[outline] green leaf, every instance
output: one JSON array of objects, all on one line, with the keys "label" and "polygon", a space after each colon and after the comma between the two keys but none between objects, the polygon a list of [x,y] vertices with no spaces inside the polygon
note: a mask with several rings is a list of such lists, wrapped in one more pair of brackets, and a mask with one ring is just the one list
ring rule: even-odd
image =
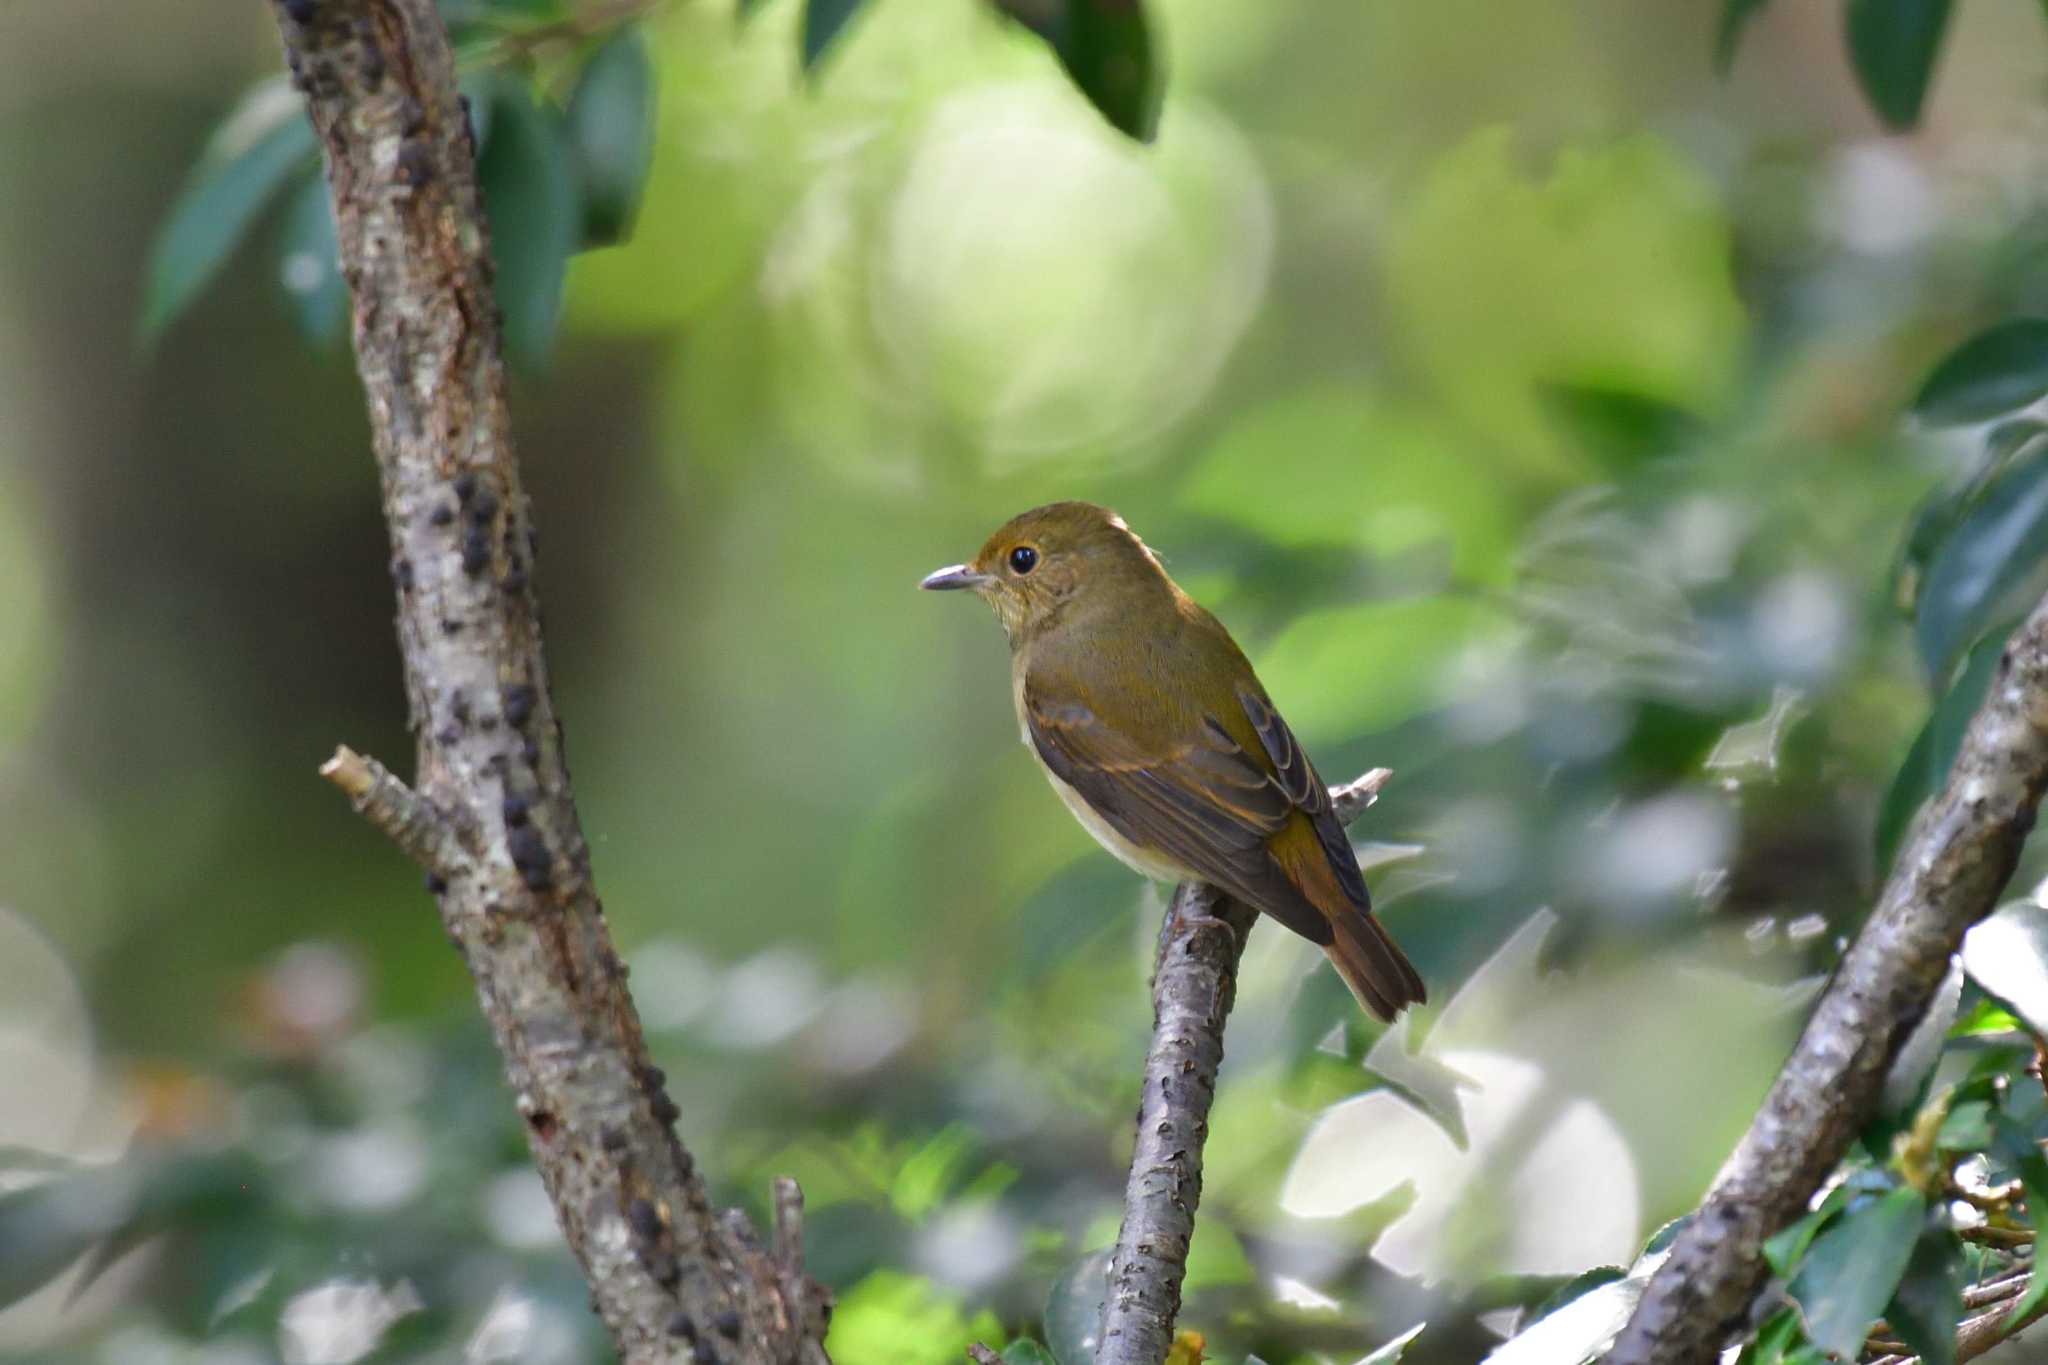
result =
[{"label": "green leaf", "polygon": [[1936,489],[1916,508],[1909,533],[1894,570],[1894,598],[1900,610],[1910,615],[1917,611],[1926,576],[1954,530],[2020,454],[2031,452],[2036,439],[2048,433],[2048,424],[2028,417],[1998,423],[1985,437],[1985,454],[1968,480]]},{"label": "green leaf", "polygon": [[1950,1027],[1951,1038],[1968,1037],[1979,1035],[2011,1033],[2020,1028],[2020,1022],[2016,1016],[1989,997],[1978,998]]},{"label": "green leaf", "polygon": [[559,318],[566,261],[574,247],[580,218],[560,116],[552,107],[536,104],[523,82],[504,76],[490,87],[491,133],[479,159],[478,172],[488,213],[496,272],[496,300],[504,316],[503,336],[508,354],[524,365],[539,365],[550,350]]},{"label": "green leaf", "polygon": [[1106,1291],[1110,1250],[1103,1249],[1088,1253],[1072,1263],[1051,1288],[1044,1313],[1044,1333],[1058,1365],[1093,1365]]},{"label": "green leaf", "polygon": [[1944,1226],[1930,1226],[1922,1231],[1884,1316],[1896,1335],[1918,1353],[1925,1365],[1955,1365],[1957,1327],[1963,1316],[1962,1294],[1964,1271],[1963,1247],[1955,1232]]},{"label": "green leaf", "polygon": [[1944,784],[1968,723],[1985,696],[2014,621],[1989,632],[1972,646],[1952,686],[1935,706],[1894,777],[1880,806],[1876,836],[1877,865],[1880,873],[1888,870],[1908,826],[1924,802]]},{"label": "green leaf", "polygon": [[1390,1340],[1359,1361],[1356,1365],[1397,1365],[1403,1359],[1406,1350],[1423,1331],[1427,1323],[1419,1323],[1400,1335]]},{"label": "green leaf", "polygon": [[1151,141],[1156,131],[1162,95],[1162,86],[1145,11],[1139,0],[1065,0],[1062,30],[1052,39],[1052,48],[1074,84],[1114,128],[1139,141]]},{"label": "green leaf", "polygon": [[2040,577],[2048,547],[2048,440],[2035,440],[2017,454],[1986,485],[1952,527],[1928,567],[1915,607],[1916,639],[1930,679],[1947,679],[1961,647],[1978,637],[1996,618],[2021,613],[2032,603],[2016,601],[2020,589],[2032,587]]},{"label": "green leaf", "polygon": [[1809,1339],[1821,1349],[1852,1359],[1858,1354],[1869,1329],[1891,1299],[1909,1262],[1926,1212],[1926,1199],[1916,1190],[1900,1187],[1847,1210],[1840,1219],[1814,1240],[1786,1291],[1799,1307]]},{"label": "green leaf", "polygon": [[[2008,1118],[2000,1117],[1994,1147],[1998,1156],[2012,1167],[2022,1184],[2025,1217],[2038,1238],[2048,1227],[2048,1160],[2027,1130]],[[2004,1321],[2008,1327],[2019,1322],[2048,1296],[2048,1275],[2037,1273],[2031,1277],[2024,1292]]]},{"label": "green leaf", "polygon": [[1579,437],[1581,443],[1612,465],[1630,465],[1682,449],[1700,434],[1703,424],[1697,416],[1681,407],[1650,396],[1598,384],[1559,383],[1539,386],[1552,412]]},{"label": "green leaf", "polygon": [[1905,130],[1916,124],[1950,14],[1950,0],[1848,0],[1846,18],[1849,53],[1860,85],[1883,122],[1893,130]]},{"label": "green leaf", "polygon": [[1021,1339],[1009,1343],[1000,1356],[1005,1365],[1059,1365],[1053,1355],[1043,1346],[1027,1339]]},{"label": "green leaf", "polygon": [[1944,1117],[1935,1137],[1937,1146],[1948,1151],[1977,1151],[1988,1145],[1992,1139],[1991,1104],[1983,1099],[1954,1104]]},{"label": "green leaf", "polygon": [[316,148],[313,132],[295,96],[282,101],[267,86],[224,123],[186,184],[152,245],[138,327],[143,343],[153,343],[214,278],[260,214],[291,174],[314,159]]},{"label": "green leaf", "polygon": [[1819,1350],[1806,1341],[1797,1313],[1788,1308],[1772,1316],[1738,1358],[1738,1365],[1821,1365],[1825,1358]]},{"label": "green leaf", "polygon": [[1743,30],[1768,4],[1770,0],[1723,0],[1722,12],[1717,30],[1714,52],[1714,66],[1717,73],[1725,77],[1732,69]]},{"label": "green leaf", "polygon": [[1771,1269],[1782,1278],[1792,1275],[1820,1229],[1843,1208],[1852,1192],[1844,1182],[1831,1189],[1819,1205],[1766,1240],[1762,1249]]},{"label": "green leaf", "polygon": [[1623,1267],[1610,1265],[1592,1268],[1572,1278],[1548,1295],[1529,1316],[1528,1322],[1538,1321],[1600,1286],[1626,1278],[1628,1271]]},{"label": "green leaf", "polygon": [[802,68],[808,73],[812,70],[861,6],[863,0],[804,0],[801,37]]},{"label": "green leaf", "polygon": [[1970,338],[1937,364],[1914,399],[1912,413],[1929,425],[1958,425],[1986,421],[2026,406],[2048,393],[2048,319],[2027,317],[2004,321]]},{"label": "green leaf", "polygon": [[580,192],[582,212],[581,240],[584,245],[607,245],[625,239],[637,214],[654,149],[657,105],[655,75],[643,33],[637,24],[623,25],[593,53],[580,74],[566,109],[566,130]]},{"label": "green leaf", "polygon": [[1985,991],[1999,998],[2037,1032],[2048,1031],[2048,911],[2027,900],[2008,903],[1968,931],[1962,944],[1962,960],[1966,971]]},{"label": "green leaf", "polygon": [[279,283],[299,331],[316,346],[330,347],[341,337],[350,295],[339,268],[337,240],[325,177],[315,173],[291,195],[279,232],[277,265]]}]

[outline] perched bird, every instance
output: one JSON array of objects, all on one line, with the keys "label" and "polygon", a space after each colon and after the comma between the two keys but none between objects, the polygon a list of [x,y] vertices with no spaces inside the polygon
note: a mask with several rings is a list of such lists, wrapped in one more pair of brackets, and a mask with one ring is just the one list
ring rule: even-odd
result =
[{"label": "perched bird", "polygon": [[923,589],[974,589],[988,602],[1006,630],[1012,651],[1014,700],[1023,736],[1061,798],[1089,833],[1126,864],[1150,878],[1208,882],[1322,947],[1361,1004],[1385,1021],[1427,997],[1422,979],[1372,914],[1364,879],[1324,784],[1224,626],[1177,587],[1150,549],[1110,509],[1072,500],[1025,511],[997,530],[971,562],[940,569],[922,580]]}]

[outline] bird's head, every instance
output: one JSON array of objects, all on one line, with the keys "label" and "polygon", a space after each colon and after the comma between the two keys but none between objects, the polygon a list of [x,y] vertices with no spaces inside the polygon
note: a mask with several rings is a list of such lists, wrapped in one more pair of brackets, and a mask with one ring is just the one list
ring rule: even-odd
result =
[{"label": "bird's head", "polygon": [[1134,599],[1174,591],[1156,557],[1112,510],[1090,503],[1069,500],[1038,507],[1010,519],[989,538],[972,561],[938,570],[923,579],[920,586],[932,590],[973,589],[987,601],[1013,641],[1027,639],[1077,603],[1101,604],[1113,609]]}]

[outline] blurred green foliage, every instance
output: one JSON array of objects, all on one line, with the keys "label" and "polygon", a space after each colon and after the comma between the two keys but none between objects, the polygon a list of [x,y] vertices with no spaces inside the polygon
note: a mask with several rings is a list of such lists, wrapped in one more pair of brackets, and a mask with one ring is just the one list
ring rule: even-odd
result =
[{"label": "blurred green foliage", "polygon": [[[728,1199],[759,1211],[773,1174],[804,1182],[813,1268],[841,1293],[831,1346],[843,1365],[952,1360],[975,1338],[1024,1363],[1084,1354],[1121,1183],[1160,897],[1093,850],[1015,750],[995,627],[910,588],[1022,506],[1072,495],[1116,504],[1239,637],[1327,775],[1388,764],[1398,777],[1357,830],[1377,899],[1440,1002],[1410,1039],[1379,1031],[1303,944],[1255,934],[1219,1093],[1184,1319],[1214,1361],[1476,1360],[1508,1324],[1553,1360],[1613,1316],[1730,1144],[1986,686],[2010,622],[2042,588],[2043,204],[2031,16],[1854,3],[1847,32],[1739,0],[1720,15],[1727,83],[1711,74],[1715,14],[1680,25],[1629,0],[1348,7],[1212,0],[1004,5],[793,0],[638,7],[448,0],[491,219],[558,682],[598,876],[692,1144]],[[127,46],[85,12],[50,7],[0,54],[0,526],[0,1289],[56,1278],[0,1317],[0,1353],[32,1360],[586,1360],[602,1348],[531,1172],[460,970],[407,870],[310,776],[338,739],[398,759],[406,747],[372,469],[340,335],[347,305],[313,157],[262,13],[191,7]],[[1985,927],[1931,1074],[1883,1118],[1775,1266],[1791,1299],[1745,1348],[1748,1361],[1814,1360],[1884,1319],[1931,1358],[1961,1290],[2009,1267],[2048,1192],[2024,1021],[2048,1018],[2048,941],[2020,902]],[[1936,1180],[2018,1182],[1993,1238],[1956,1219]],[[1884,140],[1871,110],[1930,132]]]}]

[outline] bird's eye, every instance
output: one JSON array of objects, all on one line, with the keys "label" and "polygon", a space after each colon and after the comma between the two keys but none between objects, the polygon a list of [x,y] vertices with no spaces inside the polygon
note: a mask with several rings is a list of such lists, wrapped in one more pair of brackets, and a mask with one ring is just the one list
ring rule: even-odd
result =
[{"label": "bird's eye", "polygon": [[1008,562],[1012,571],[1020,576],[1030,573],[1039,561],[1039,555],[1036,549],[1027,545],[1020,545],[1011,550],[1008,557]]}]

